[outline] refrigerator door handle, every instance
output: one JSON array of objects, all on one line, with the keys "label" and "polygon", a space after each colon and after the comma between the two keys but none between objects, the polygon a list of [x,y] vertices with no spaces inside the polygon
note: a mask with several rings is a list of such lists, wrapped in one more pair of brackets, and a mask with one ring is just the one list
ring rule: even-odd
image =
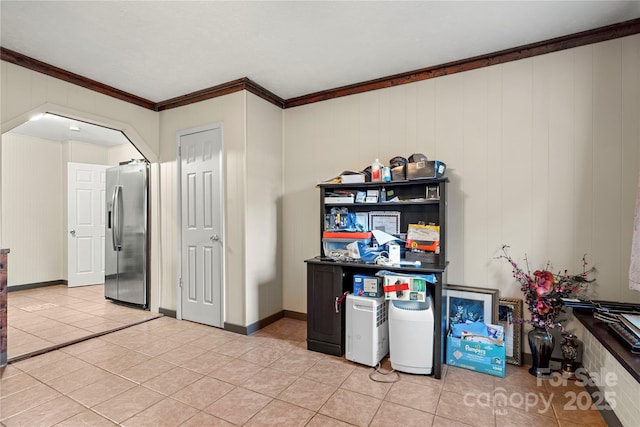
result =
[{"label": "refrigerator door handle", "polygon": [[117,184],[114,188],[112,199],[112,208],[113,212],[112,217],[112,237],[113,247],[114,251],[120,251],[122,248],[122,241],[121,243],[122,235],[122,223],[120,218],[122,207],[122,187]]}]

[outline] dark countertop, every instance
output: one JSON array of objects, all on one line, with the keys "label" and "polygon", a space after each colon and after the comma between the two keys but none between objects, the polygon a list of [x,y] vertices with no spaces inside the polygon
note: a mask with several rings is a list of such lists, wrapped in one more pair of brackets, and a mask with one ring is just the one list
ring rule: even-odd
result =
[{"label": "dark countertop", "polygon": [[640,381],[640,354],[634,354],[613,335],[609,332],[606,324],[594,318],[591,311],[580,311],[574,308],[574,315],[614,357],[639,383]]},{"label": "dark countertop", "polygon": [[5,254],[10,252],[10,249],[6,248],[8,249],[0,249],[0,254]]}]

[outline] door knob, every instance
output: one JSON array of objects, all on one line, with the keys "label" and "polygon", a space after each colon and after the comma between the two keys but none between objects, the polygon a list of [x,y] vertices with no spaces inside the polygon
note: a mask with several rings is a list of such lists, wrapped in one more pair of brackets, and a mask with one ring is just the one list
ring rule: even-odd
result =
[{"label": "door knob", "polygon": [[73,238],[74,236],[75,238],[76,232],[75,230],[70,230],[69,232]]},{"label": "door knob", "polygon": [[215,241],[219,241],[220,239],[218,235],[216,234],[215,234],[211,236],[210,239],[212,242]]}]

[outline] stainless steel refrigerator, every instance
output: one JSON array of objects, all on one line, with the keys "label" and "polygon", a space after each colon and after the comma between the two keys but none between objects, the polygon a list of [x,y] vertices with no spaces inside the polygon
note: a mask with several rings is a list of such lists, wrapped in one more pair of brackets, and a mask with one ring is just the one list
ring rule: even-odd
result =
[{"label": "stainless steel refrigerator", "polygon": [[147,212],[148,164],[143,161],[134,161],[106,169],[106,207],[105,258],[105,298],[113,300],[137,305],[147,308],[148,304],[147,255]]}]

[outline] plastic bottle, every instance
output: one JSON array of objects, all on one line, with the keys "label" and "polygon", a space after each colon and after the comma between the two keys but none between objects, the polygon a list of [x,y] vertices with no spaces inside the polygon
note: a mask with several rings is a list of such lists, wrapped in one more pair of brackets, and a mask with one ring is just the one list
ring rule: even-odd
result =
[{"label": "plastic bottle", "polygon": [[391,172],[389,167],[385,166],[383,169],[382,178],[384,182],[390,182],[391,180]]},{"label": "plastic bottle", "polygon": [[382,179],[381,175],[382,173],[382,169],[383,165],[379,162],[379,159],[377,159],[372,163],[371,174],[371,181],[374,182],[380,182]]},{"label": "plastic bottle", "polygon": [[383,186],[380,191],[380,202],[386,202],[387,200],[387,195],[385,187]]}]

